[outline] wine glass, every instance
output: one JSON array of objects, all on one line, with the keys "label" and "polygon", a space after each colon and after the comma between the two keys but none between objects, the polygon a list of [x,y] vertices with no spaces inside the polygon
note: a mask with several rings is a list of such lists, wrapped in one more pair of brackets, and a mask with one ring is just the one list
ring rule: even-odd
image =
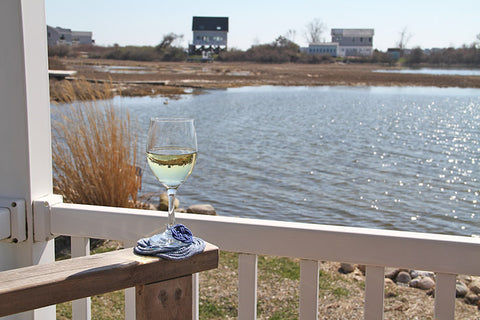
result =
[{"label": "wine glass", "polygon": [[172,229],[175,224],[175,216],[174,207],[176,191],[192,172],[197,158],[197,143],[194,119],[182,118],[151,118],[147,140],[146,153],[147,161],[152,172],[163,186],[167,189],[168,201],[168,221],[166,230],[163,233],[152,236],[150,240],[153,245],[159,247],[165,247],[165,249],[173,249],[185,246],[185,243],[177,240],[172,236]]}]

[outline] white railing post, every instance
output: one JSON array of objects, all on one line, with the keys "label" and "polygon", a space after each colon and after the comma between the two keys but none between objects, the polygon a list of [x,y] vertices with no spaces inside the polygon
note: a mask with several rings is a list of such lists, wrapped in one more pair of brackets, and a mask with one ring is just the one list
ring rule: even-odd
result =
[{"label": "white railing post", "polygon": [[134,320],[136,319],[136,315],[135,302],[136,302],[135,297],[135,287],[131,287],[124,290],[125,292],[125,300],[124,298],[125,304],[125,320]]},{"label": "white railing post", "polygon": [[299,314],[301,320],[310,319],[318,319],[318,304],[319,282],[319,262],[315,260],[308,260],[302,259],[300,262],[300,289]]},{"label": "white railing post", "polygon": [[[135,287],[131,287],[124,290],[125,294],[124,302],[125,304],[125,320],[136,320],[136,294]],[[124,247],[127,248],[132,247],[132,248],[136,245],[136,241],[134,240],[127,240],[125,241],[124,242]]]},{"label": "white railing post", "polygon": [[199,273],[196,273],[192,275],[192,302],[193,306],[192,311],[192,319],[194,320],[198,320],[199,318]]},{"label": "white railing post", "polygon": [[[4,241],[0,242],[0,270],[54,261],[54,240],[34,242],[32,237],[34,232],[32,203],[35,199],[52,193],[52,169],[49,89],[47,59],[47,40],[44,1],[20,0],[0,1],[0,75],[0,198],[22,199],[25,203],[25,219],[27,226],[26,240],[13,243]],[[37,310],[16,315],[8,319],[55,319],[55,307],[51,306]]]},{"label": "white railing post", "polygon": [[384,316],[384,284],[385,267],[375,266],[366,266],[365,291],[365,300],[364,315],[364,319],[369,320],[382,320]]},{"label": "white railing post", "polygon": [[[72,320],[91,320],[91,297],[80,299],[72,301]],[[71,237],[71,254],[72,258],[77,257],[86,256],[90,255],[90,239],[82,237]]]},{"label": "white railing post", "polygon": [[247,254],[239,254],[239,275],[238,298],[238,320],[252,320],[256,319],[257,297],[257,255]]},{"label": "white railing post", "polygon": [[456,288],[456,274],[438,273],[436,274],[435,297],[435,304],[434,319],[441,320],[454,319],[455,308]]}]

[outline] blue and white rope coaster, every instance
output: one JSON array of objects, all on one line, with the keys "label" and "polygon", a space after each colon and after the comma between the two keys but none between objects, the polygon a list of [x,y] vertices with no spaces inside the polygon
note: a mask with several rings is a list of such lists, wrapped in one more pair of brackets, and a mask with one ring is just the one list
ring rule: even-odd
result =
[{"label": "blue and white rope coaster", "polygon": [[154,256],[171,260],[181,260],[186,259],[194,255],[202,252],[205,248],[205,244],[204,240],[193,236],[190,230],[185,226],[181,224],[177,224],[165,232],[171,232],[171,234],[176,241],[170,245],[159,245],[164,239],[164,234],[155,235],[151,237],[138,240],[134,250],[135,254]]}]

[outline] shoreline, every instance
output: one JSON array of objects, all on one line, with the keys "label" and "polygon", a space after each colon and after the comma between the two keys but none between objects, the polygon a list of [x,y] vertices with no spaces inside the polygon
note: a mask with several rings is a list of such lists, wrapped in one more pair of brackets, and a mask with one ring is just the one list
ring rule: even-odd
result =
[{"label": "shoreline", "polygon": [[207,89],[223,89],[237,87],[258,86],[408,86],[475,88],[480,88],[480,76],[438,75],[403,73],[374,72],[374,70],[398,70],[398,67],[375,64],[346,64],[342,63],[326,64],[262,64],[246,62],[217,62],[209,63],[187,62],[145,62],[78,58],[76,59],[61,59],[64,69],[77,71],[76,75],[65,80],[50,80],[51,98],[55,100],[55,94],[62,82],[80,79],[100,83],[109,82],[119,94],[125,96],[136,96],[159,95],[172,97],[184,94],[195,94]]}]

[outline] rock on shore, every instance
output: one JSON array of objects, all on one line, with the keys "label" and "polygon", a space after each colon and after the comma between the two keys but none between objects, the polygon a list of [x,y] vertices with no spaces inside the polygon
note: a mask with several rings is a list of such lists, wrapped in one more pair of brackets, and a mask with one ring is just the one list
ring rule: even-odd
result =
[{"label": "rock on shore", "polygon": [[[396,268],[385,268],[385,284],[395,284],[403,286],[408,286],[426,291],[427,294],[434,295],[435,281],[435,273],[428,271],[412,270]],[[456,283],[456,297],[464,299],[465,303],[476,305],[480,309],[480,277],[458,275]],[[341,263],[339,270],[344,273],[349,273],[354,272],[357,267],[364,275],[366,269],[364,265],[354,265],[346,263]]]},{"label": "rock on shore", "polygon": [[191,213],[209,215],[216,215],[216,212],[213,206],[209,204],[199,204],[195,205],[192,205],[187,208],[187,213]]},{"label": "rock on shore", "polygon": [[[212,205],[208,204],[198,204],[189,206],[187,209],[181,208],[179,208],[180,204],[179,200],[176,198],[174,203],[176,212],[184,212],[197,214],[212,215],[217,215],[216,211]],[[166,192],[165,192],[160,195],[160,201],[158,206],[157,207],[158,210],[163,211],[167,211],[168,209],[168,196]]]}]

